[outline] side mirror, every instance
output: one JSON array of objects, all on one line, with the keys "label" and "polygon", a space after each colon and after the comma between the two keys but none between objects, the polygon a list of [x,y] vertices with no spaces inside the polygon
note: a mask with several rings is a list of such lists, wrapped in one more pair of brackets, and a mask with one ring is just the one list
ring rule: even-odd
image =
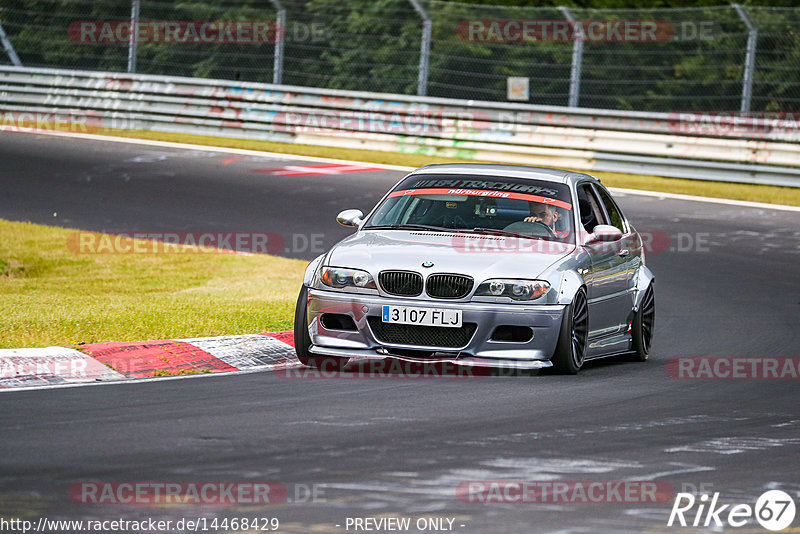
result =
[{"label": "side mirror", "polygon": [[587,244],[599,242],[612,242],[621,239],[623,235],[622,231],[615,227],[610,225],[596,225],[593,234],[590,235],[587,241]]},{"label": "side mirror", "polygon": [[363,221],[364,216],[361,210],[355,209],[349,209],[341,212],[337,215],[336,219],[338,223],[344,226],[358,227]]}]

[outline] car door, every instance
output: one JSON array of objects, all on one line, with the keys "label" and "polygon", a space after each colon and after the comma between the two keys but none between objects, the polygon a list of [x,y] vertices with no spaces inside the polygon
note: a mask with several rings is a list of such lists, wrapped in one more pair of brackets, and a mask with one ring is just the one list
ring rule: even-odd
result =
[{"label": "car door", "polygon": [[[605,210],[607,219],[609,224],[618,228],[623,234],[621,242],[617,253],[623,258],[625,266],[626,281],[625,285],[631,293],[631,301],[630,305],[632,308],[633,302],[633,298],[632,294],[634,281],[634,274],[641,264],[642,250],[642,246],[641,241],[633,228],[628,222],[622,211],[606,189],[602,185],[596,184],[594,186],[601,203]],[[626,310],[626,319],[629,310]]]},{"label": "car door", "polygon": [[[587,294],[590,311],[589,325],[590,337],[595,338],[616,333],[627,326],[625,322],[630,308],[629,276],[623,238],[613,242],[596,242],[583,244],[591,260],[591,266],[587,277]],[[579,212],[584,229],[591,234],[597,224],[611,224],[609,216],[601,199],[591,182],[578,185]]]}]

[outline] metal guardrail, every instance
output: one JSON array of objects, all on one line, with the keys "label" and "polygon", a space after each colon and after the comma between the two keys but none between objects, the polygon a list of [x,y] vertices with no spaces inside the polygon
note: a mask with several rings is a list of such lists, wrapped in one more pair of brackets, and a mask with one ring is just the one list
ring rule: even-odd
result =
[{"label": "metal guardrail", "polygon": [[552,107],[333,90],[214,80],[115,73],[5,67],[0,68],[0,126],[22,126],[37,118],[24,114],[82,113],[86,128],[101,130],[147,130],[364,149],[571,168],[587,171],[605,171],[800,187],[800,130],[776,127],[776,122],[758,118],[748,122],[748,128],[740,128],[734,117],[716,118],[714,127],[709,129],[708,116]]}]

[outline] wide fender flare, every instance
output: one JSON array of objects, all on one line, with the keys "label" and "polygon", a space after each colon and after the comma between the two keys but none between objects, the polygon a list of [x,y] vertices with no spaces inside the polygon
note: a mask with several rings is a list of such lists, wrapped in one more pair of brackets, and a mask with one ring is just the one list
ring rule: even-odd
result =
[{"label": "wide fender flare", "polygon": [[562,278],[557,299],[557,304],[569,305],[573,300],[576,294],[581,287],[585,287],[586,283],[584,279],[574,271],[566,271],[562,273]]},{"label": "wide fender flare", "polygon": [[304,274],[303,285],[307,287],[312,287],[314,279],[319,267],[325,256],[325,254],[322,254],[310,262],[306,269]]},{"label": "wide fender flare", "polygon": [[654,283],[655,278],[653,273],[644,265],[641,265],[637,270],[637,271],[634,275],[634,286],[635,292],[633,312],[638,312],[640,306],[646,290],[650,285]]}]

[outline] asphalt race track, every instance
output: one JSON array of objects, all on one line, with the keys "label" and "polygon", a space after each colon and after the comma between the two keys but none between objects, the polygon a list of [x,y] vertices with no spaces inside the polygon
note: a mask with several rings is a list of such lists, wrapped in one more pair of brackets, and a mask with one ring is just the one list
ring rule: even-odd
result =
[{"label": "asphalt race track", "polygon": [[[701,532],[709,529],[667,527],[672,502],[618,503],[478,503],[459,500],[455,488],[466,481],[659,481],[678,491],[719,493],[720,503],[752,505],[768,488],[788,491],[800,506],[800,389],[798,380],[695,380],[670,378],[665,367],[671,358],[691,356],[797,357],[800,344],[800,213],[674,200],[636,195],[617,197],[635,226],[662,239],[646,261],[656,276],[657,326],[651,361],[641,364],[616,360],[590,365],[577,376],[485,377],[471,380],[439,379],[288,380],[266,372],[103,386],[13,392],[0,395],[0,516],[82,519],[228,517],[278,517],[281,532],[347,532],[347,517],[453,518],[452,530],[466,533],[588,532]],[[340,209],[359,208],[366,212],[403,173],[395,171],[283,176],[253,170],[310,165],[306,162],[2,132],[0,142],[0,218],[102,231],[216,231],[279,232],[287,241],[286,256],[310,259],[317,255],[307,236],[316,235],[325,248],[349,232],[333,220]],[[74,483],[96,482],[177,481],[280,482],[288,491],[287,501],[267,506],[159,507],[72,503],[68,491]],[[741,532],[765,531],[754,520]],[[307,498],[311,487],[318,490],[317,499]]]}]

